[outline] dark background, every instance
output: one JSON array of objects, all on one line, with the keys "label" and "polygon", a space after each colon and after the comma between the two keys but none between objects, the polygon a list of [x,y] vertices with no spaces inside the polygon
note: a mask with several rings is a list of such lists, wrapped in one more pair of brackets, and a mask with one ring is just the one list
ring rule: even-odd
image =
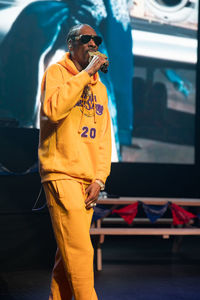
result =
[{"label": "dark background", "polygon": [[[37,198],[41,187],[40,178],[38,172],[26,174],[21,174],[37,162],[37,152],[39,133],[38,129],[13,128],[0,127],[0,161],[2,165],[7,167],[13,174],[0,176],[0,235],[1,239],[0,256],[0,264],[1,270],[27,267],[48,266],[53,264],[53,257],[56,247],[48,213],[46,208],[40,211],[33,212],[32,209]],[[199,89],[200,69],[199,61],[198,59],[197,70],[197,89],[195,127],[195,165],[180,165],[141,163],[112,163],[111,173],[106,184],[106,191],[110,194],[119,196],[150,197],[170,197],[193,198],[200,198],[199,174],[200,168],[200,93]],[[39,200],[38,207],[42,206],[46,202],[43,191]]]}]

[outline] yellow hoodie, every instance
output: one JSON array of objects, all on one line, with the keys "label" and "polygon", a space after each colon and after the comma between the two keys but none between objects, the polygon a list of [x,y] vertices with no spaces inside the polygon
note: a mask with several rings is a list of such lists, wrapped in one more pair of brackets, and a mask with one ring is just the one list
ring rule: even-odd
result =
[{"label": "yellow hoodie", "polygon": [[[63,60],[49,67],[45,73],[43,78],[41,90],[40,140],[39,145],[40,174],[43,181],[54,180],[69,178],[73,178],[84,183],[90,183],[96,179],[100,179],[105,183],[106,179],[110,172],[111,156],[111,145],[110,118],[107,103],[107,94],[105,86],[99,80],[98,72],[91,78],[85,70],[79,72],[69,57],[69,53],[66,53]],[[84,88],[89,86],[89,93],[83,93]]]}]

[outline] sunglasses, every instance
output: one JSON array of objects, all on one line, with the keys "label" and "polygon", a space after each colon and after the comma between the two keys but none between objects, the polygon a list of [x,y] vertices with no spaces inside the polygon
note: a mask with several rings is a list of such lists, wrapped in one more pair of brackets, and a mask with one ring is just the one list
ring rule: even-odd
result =
[{"label": "sunglasses", "polygon": [[92,39],[96,45],[97,46],[99,46],[102,42],[102,38],[100,36],[90,35],[79,35],[77,36],[72,36],[72,40],[81,40],[79,41],[83,44],[86,44]]}]

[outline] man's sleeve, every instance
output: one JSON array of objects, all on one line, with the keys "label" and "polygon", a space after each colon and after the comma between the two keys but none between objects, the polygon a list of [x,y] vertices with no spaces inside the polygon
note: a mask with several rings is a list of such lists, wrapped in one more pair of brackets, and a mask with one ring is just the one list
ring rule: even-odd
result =
[{"label": "man's sleeve", "polygon": [[56,122],[66,117],[77,102],[80,98],[82,94],[84,87],[91,81],[90,77],[86,71],[82,71],[76,75],[71,77],[64,83],[63,75],[60,69],[59,65],[53,64],[55,65],[50,66],[46,73],[44,75],[42,83],[41,94],[41,102],[43,112],[52,122]]}]

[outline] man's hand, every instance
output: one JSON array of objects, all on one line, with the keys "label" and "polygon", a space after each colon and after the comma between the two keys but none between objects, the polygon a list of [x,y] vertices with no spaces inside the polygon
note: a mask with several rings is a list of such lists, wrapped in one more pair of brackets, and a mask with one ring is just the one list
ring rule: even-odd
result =
[{"label": "man's hand", "polygon": [[91,61],[85,69],[86,72],[91,76],[95,74],[101,67],[104,64],[108,65],[109,63],[107,59],[107,58],[102,57],[98,55],[94,55]]},{"label": "man's hand", "polygon": [[86,205],[86,209],[89,209],[93,206],[90,204],[96,204],[96,202],[98,198],[100,190],[100,185],[98,183],[94,182],[93,183],[89,185],[85,191],[87,195],[87,199],[85,201]]}]

